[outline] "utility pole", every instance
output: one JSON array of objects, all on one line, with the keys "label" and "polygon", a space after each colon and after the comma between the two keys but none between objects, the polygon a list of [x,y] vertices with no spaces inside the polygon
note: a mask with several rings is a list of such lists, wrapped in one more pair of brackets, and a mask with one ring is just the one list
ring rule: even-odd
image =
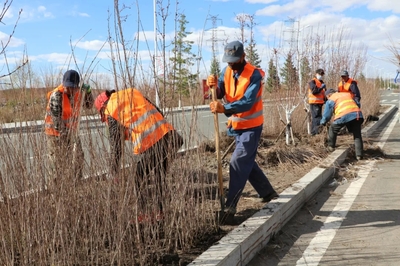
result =
[{"label": "utility pole", "polygon": [[[302,77],[303,79],[303,73],[301,66],[303,58],[302,53],[303,53],[303,49],[302,48],[300,52],[300,47],[299,43],[300,41],[300,37],[299,39],[300,32],[303,32],[303,30],[311,26],[309,25],[307,25],[303,27],[300,29],[300,22],[298,22],[297,41],[297,45],[298,63],[299,83],[299,90],[300,94],[302,94],[303,82]],[[303,39],[303,38],[301,38],[301,42]],[[303,33],[302,36],[303,37]]]},{"label": "utility pole", "polygon": [[156,106],[159,107],[160,107],[160,103],[158,91],[158,71],[157,56],[158,58],[157,51],[157,11],[156,0],[153,0],[154,18],[154,64],[155,86],[155,90]]}]

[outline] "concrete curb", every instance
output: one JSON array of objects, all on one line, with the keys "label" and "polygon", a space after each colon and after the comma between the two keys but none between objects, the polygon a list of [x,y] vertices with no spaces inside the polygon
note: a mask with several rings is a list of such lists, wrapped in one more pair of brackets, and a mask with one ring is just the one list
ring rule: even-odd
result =
[{"label": "concrete curb", "polygon": [[[272,236],[277,232],[294,216],[301,206],[303,206],[334,173],[337,166],[343,163],[350,148],[337,149],[333,152],[318,166],[314,168],[297,182],[283,191],[278,199],[274,200],[267,204],[258,212],[241,224],[218,242],[203,253],[191,263],[188,265],[192,266],[196,265],[209,266],[215,265],[222,266],[245,265],[262,249],[264,248]],[[383,123],[389,119],[397,110],[396,106],[390,105],[388,109],[380,116],[378,121],[364,128],[362,133],[367,137]]]}]

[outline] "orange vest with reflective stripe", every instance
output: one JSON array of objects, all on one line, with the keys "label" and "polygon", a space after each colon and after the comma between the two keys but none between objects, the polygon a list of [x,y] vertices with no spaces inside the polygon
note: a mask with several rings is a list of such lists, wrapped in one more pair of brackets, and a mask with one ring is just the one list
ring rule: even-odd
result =
[{"label": "orange vest with reflective stripe", "polygon": [[174,129],[172,125],[168,123],[154,105],[147,101],[138,90],[130,88],[130,89],[121,90],[116,92],[111,95],[109,100],[105,109],[105,115],[109,115],[115,119],[126,128],[128,132],[125,132],[125,139],[133,141],[133,152],[136,154],[140,154],[147,150],[160,140],[165,134]]},{"label": "orange vest with reflective stripe", "polygon": [[351,94],[351,95],[353,99],[355,95],[353,93],[350,89],[350,86],[353,81],[357,83],[358,82],[350,78],[346,81],[348,82],[341,81],[339,82],[338,87],[338,92],[347,92]]},{"label": "orange vest with reflective stripe", "polygon": [[[309,86],[308,100],[309,104],[324,104],[325,93],[325,89],[321,90],[319,93],[314,95],[312,92],[310,87]],[[319,88],[322,86],[322,82],[316,78],[313,78],[313,79],[315,82],[317,87]]]},{"label": "orange vest with reflective stripe", "polygon": [[[246,63],[243,70],[238,79],[235,87],[235,79],[233,76],[233,70],[227,66],[224,77],[225,91],[225,95],[227,102],[231,103],[239,100],[243,97],[246,90],[250,83],[250,78],[254,72],[257,68],[248,63]],[[238,130],[252,128],[262,125],[264,120],[263,115],[262,90],[263,88],[260,81],[260,88],[257,94],[255,103],[250,110],[242,113],[233,114],[232,116],[228,118],[228,127],[232,127],[233,129]],[[263,70],[259,69],[258,68],[263,78],[265,74]]]},{"label": "orange vest with reflective stripe", "polygon": [[360,112],[360,108],[357,105],[355,101],[354,101],[349,93],[333,93],[329,98],[329,100],[331,100],[335,102],[334,111],[334,117],[333,119],[335,120],[347,114],[354,112]]},{"label": "orange vest with reflective stripe", "polygon": [[60,132],[54,128],[54,124],[50,110],[50,102],[49,100],[52,93],[58,91],[62,93],[62,122],[67,129],[76,130],[81,107],[80,105],[81,99],[81,95],[80,91],[74,94],[74,106],[72,107],[71,103],[66,93],[64,93],[64,89],[62,84],[61,84],[52,91],[48,92],[47,95],[48,105],[47,103],[45,118],[45,134],[55,136],[60,136]]}]

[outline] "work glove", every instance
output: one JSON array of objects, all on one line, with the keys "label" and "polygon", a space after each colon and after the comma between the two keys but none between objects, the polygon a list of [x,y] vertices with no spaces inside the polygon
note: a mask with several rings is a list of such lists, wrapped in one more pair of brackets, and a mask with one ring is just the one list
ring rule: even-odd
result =
[{"label": "work glove", "polygon": [[318,131],[319,133],[323,132],[326,127],[326,125],[324,124],[322,124],[318,126]]},{"label": "work glove", "polygon": [[224,108],[223,104],[218,101],[212,101],[210,104],[210,108],[212,113],[223,113],[225,112],[225,108]]},{"label": "work glove", "polygon": [[86,83],[82,84],[81,91],[87,93],[85,94],[90,94],[91,92],[91,88],[89,84],[84,84]]},{"label": "work glove", "polygon": [[214,75],[209,75],[207,79],[207,82],[206,83],[208,87],[213,87],[217,86],[217,77]]},{"label": "work glove", "polygon": [[321,89],[325,89],[326,87],[325,83],[324,85],[323,83],[321,86]]}]

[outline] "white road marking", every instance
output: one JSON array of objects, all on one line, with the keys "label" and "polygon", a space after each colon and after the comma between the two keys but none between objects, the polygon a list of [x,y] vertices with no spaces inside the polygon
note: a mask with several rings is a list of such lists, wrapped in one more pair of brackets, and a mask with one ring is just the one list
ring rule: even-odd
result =
[{"label": "white road marking", "polygon": [[[335,236],[343,221],[346,216],[365,181],[367,177],[372,170],[376,161],[366,161],[365,167],[358,172],[359,179],[351,183],[350,185],[337,204],[316,235],[311,241],[309,245],[304,252],[302,257],[297,261],[296,266],[305,265],[309,266],[314,265],[318,265]],[[382,149],[399,118],[399,112],[393,120],[382,136],[381,139],[377,145]]]}]

